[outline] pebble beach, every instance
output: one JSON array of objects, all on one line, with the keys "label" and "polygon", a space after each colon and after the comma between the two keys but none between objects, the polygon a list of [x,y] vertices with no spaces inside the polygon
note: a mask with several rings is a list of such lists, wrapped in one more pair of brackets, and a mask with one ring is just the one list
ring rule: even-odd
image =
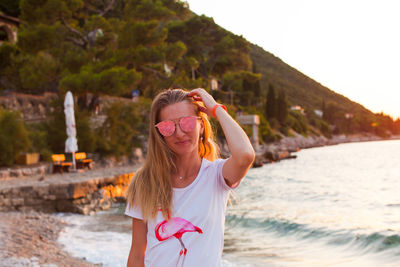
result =
[{"label": "pebble beach", "polygon": [[18,266],[25,267],[59,267],[66,266],[85,267],[102,266],[100,265],[95,265],[85,261],[85,259],[75,258],[71,256],[63,250],[62,246],[57,241],[58,235],[63,230],[65,223],[62,219],[54,215],[37,212],[0,212],[0,266],[5,267],[14,267]]}]

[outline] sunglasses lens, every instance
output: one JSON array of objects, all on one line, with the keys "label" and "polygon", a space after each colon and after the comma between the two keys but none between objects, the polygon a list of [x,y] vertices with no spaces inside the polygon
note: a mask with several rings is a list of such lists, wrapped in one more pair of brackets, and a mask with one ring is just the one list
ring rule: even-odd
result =
[{"label": "sunglasses lens", "polygon": [[175,131],[175,126],[174,122],[170,121],[163,121],[159,123],[156,126],[161,134],[164,136],[171,136]]},{"label": "sunglasses lens", "polygon": [[196,122],[197,118],[193,116],[188,116],[190,117],[184,117],[180,119],[179,124],[182,131],[186,132],[190,132],[194,130],[196,126]]}]

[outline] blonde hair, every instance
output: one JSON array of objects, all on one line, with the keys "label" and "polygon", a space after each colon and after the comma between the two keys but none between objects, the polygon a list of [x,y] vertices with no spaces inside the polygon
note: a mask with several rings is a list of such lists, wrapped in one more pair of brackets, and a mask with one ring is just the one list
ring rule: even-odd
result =
[{"label": "blonde hair", "polygon": [[150,120],[147,155],[143,165],[136,173],[132,179],[127,192],[127,199],[129,207],[135,206],[141,208],[143,219],[145,221],[156,217],[158,211],[161,209],[164,218],[169,220],[170,212],[172,205],[172,194],[173,190],[170,177],[172,172],[176,172],[176,167],[175,163],[176,155],[166,144],[162,135],[156,129],[155,125],[159,122],[159,118],[161,110],[169,105],[185,101],[192,103],[197,116],[201,117],[204,127],[203,138],[199,138],[198,152],[200,157],[212,161],[219,157],[219,150],[217,145],[214,140],[214,134],[206,113],[200,111],[200,107],[205,105],[201,102],[197,102],[191,97],[187,96],[188,92],[181,89],[170,89],[161,92],[153,100],[150,112]]}]

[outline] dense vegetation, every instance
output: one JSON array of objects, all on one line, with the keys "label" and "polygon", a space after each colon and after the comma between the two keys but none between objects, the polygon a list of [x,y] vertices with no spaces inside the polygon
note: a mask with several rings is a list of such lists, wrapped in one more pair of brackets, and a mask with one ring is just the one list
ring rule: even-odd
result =
[{"label": "dense vegetation", "polygon": [[[193,14],[185,2],[169,0],[22,0],[17,7],[14,1],[6,1],[0,5],[0,9],[7,14],[19,16],[21,23],[16,44],[4,43],[0,46],[0,94],[11,91],[38,94],[49,91],[59,93],[59,100],[54,103],[54,110],[45,123],[25,126],[18,121],[9,132],[20,130],[22,138],[28,135],[26,148],[48,156],[52,153],[63,152],[65,133],[62,108],[62,98],[68,90],[78,97],[77,118],[78,140],[81,150],[103,154],[128,155],[134,146],[143,144],[141,137],[145,135],[147,125],[145,119],[151,100],[159,90],[166,88],[186,88],[203,87],[210,91],[217,100],[229,104],[230,111],[259,115],[261,122],[259,136],[263,142],[274,141],[295,131],[301,134],[322,134],[329,137],[333,133],[371,132],[384,136],[400,132],[400,120],[395,121],[383,114],[373,114],[358,104],[326,88],[300,73],[269,53],[220,27],[210,18]],[[141,95],[139,103],[127,105],[116,104],[107,111],[107,120],[98,129],[91,126],[90,121],[98,97],[105,95],[128,97],[133,89],[137,89]],[[17,115],[1,111],[0,121]],[[210,90],[212,78],[218,82],[219,90]],[[288,109],[293,105],[301,105],[305,112]],[[14,138],[2,128],[0,134],[4,138]],[[16,146],[5,151],[11,151],[15,155],[22,150]],[[314,109],[323,110],[323,118],[315,114]],[[90,102],[86,101],[88,93],[95,95]],[[11,163],[0,159],[0,165]],[[252,129],[245,127],[249,134]]]}]

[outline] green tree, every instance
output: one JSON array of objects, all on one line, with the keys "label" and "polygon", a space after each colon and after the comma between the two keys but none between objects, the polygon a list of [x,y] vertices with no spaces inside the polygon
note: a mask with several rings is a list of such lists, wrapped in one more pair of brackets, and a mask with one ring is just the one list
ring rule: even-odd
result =
[{"label": "green tree", "polygon": [[114,155],[118,158],[123,155],[130,155],[133,147],[141,147],[141,141],[139,138],[143,122],[143,117],[137,105],[118,103],[118,102],[111,105],[107,110],[107,118],[106,120],[100,129],[100,137],[98,145],[99,152],[103,154],[109,154]]},{"label": "green tree", "polygon": [[251,72],[247,71],[229,71],[224,74],[223,78],[224,82],[222,89],[230,94],[235,95],[233,104],[246,105],[251,105],[251,101],[254,94],[252,90],[253,84],[257,82],[260,78],[260,74],[255,74]]},{"label": "green tree", "polygon": [[308,129],[308,125],[307,118],[304,116],[298,111],[291,110],[289,113],[287,121],[288,126],[298,133],[305,135],[307,135]]},{"label": "green tree", "polygon": [[260,83],[261,77],[262,76],[258,71],[256,63],[253,63],[252,69],[253,68],[252,72],[256,74],[259,74],[260,79],[257,80],[253,85],[252,89],[254,93],[254,95],[256,99],[260,99],[261,97],[261,87]]},{"label": "green tree", "polygon": [[166,25],[168,20],[183,18],[187,16],[189,11],[184,3],[172,0],[160,1],[138,0],[121,1],[107,0],[102,1],[64,0],[21,0],[21,18],[24,23],[20,27],[18,46],[21,51],[20,61],[25,60],[22,68],[18,68],[18,74],[21,81],[21,91],[33,92],[34,88],[41,90],[59,90],[63,92],[70,90],[76,95],[83,97],[88,93],[93,93],[96,97],[102,94],[122,96],[128,95],[131,90],[139,88],[143,91],[149,89],[160,88],[160,85],[171,84],[171,79],[165,75],[164,65],[174,66],[186,51],[186,46],[181,42],[165,42],[168,32]]},{"label": "green tree", "polygon": [[322,102],[321,108],[323,116],[322,118],[325,120],[326,120],[325,115],[326,117],[326,106],[325,99],[323,99]]},{"label": "green tree", "polygon": [[253,66],[253,70],[251,74],[244,77],[243,82],[241,98],[242,98],[242,103],[246,103],[248,106],[253,105],[258,106],[262,105],[261,94],[261,89],[260,84],[261,74],[260,74],[256,72],[256,68],[257,67]]},{"label": "green tree", "polygon": [[267,96],[267,99],[265,111],[265,115],[268,120],[270,120],[274,118],[276,118],[277,110],[277,106],[274,88],[273,85],[270,84]]},{"label": "green tree", "polygon": [[18,113],[4,110],[0,108],[0,166],[9,166],[13,164],[15,160],[19,153],[28,151],[30,149],[31,145],[28,132],[25,127],[25,126]]},{"label": "green tree", "polygon": [[0,11],[4,12],[7,15],[11,16],[18,17],[20,13],[19,5],[19,1],[17,0],[3,0],[1,1],[0,2]]},{"label": "green tree", "polygon": [[27,129],[29,133],[29,138],[32,145],[28,152],[40,153],[41,159],[42,159],[46,161],[50,161],[51,159],[52,152],[48,144],[48,138],[49,138],[45,122],[40,122],[38,123],[33,123],[27,124]]},{"label": "green tree", "polygon": [[[225,81],[223,77],[228,72],[232,72],[249,71],[251,64],[249,53],[249,49],[247,41],[242,36],[236,36],[215,24],[212,18],[204,16],[191,16],[188,20],[180,21],[171,21],[168,25],[169,32],[167,42],[174,42],[181,41],[187,46],[187,51],[185,58],[196,59],[198,65],[195,71],[197,75],[204,80],[204,86],[208,87],[208,80],[212,77],[216,77],[221,83],[222,88],[226,82],[230,83],[232,79]],[[186,64],[178,65],[177,71],[187,72],[191,76],[191,64]]]},{"label": "green tree", "polygon": [[284,125],[286,122],[288,114],[288,106],[285,93],[282,89],[279,93],[279,94],[278,98],[276,102],[277,106],[277,118],[281,125]]},{"label": "green tree", "polygon": [[325,111],[323,111],[323,119],[328,122],[332,124],[336,123],[335,122],[338,118],[338,112],[340,111],[339,107],[336,103],[332,102],[330,102],[326,104]]},{"label": "green tree", "polygon": [[14,90],[20,87],[19,70],[21,67],[21,60],[18,60],[18,56],[20,52],[18,48],[15,44],[3,43],[0,47],[0,88],[6,88],[10,90]]}]

